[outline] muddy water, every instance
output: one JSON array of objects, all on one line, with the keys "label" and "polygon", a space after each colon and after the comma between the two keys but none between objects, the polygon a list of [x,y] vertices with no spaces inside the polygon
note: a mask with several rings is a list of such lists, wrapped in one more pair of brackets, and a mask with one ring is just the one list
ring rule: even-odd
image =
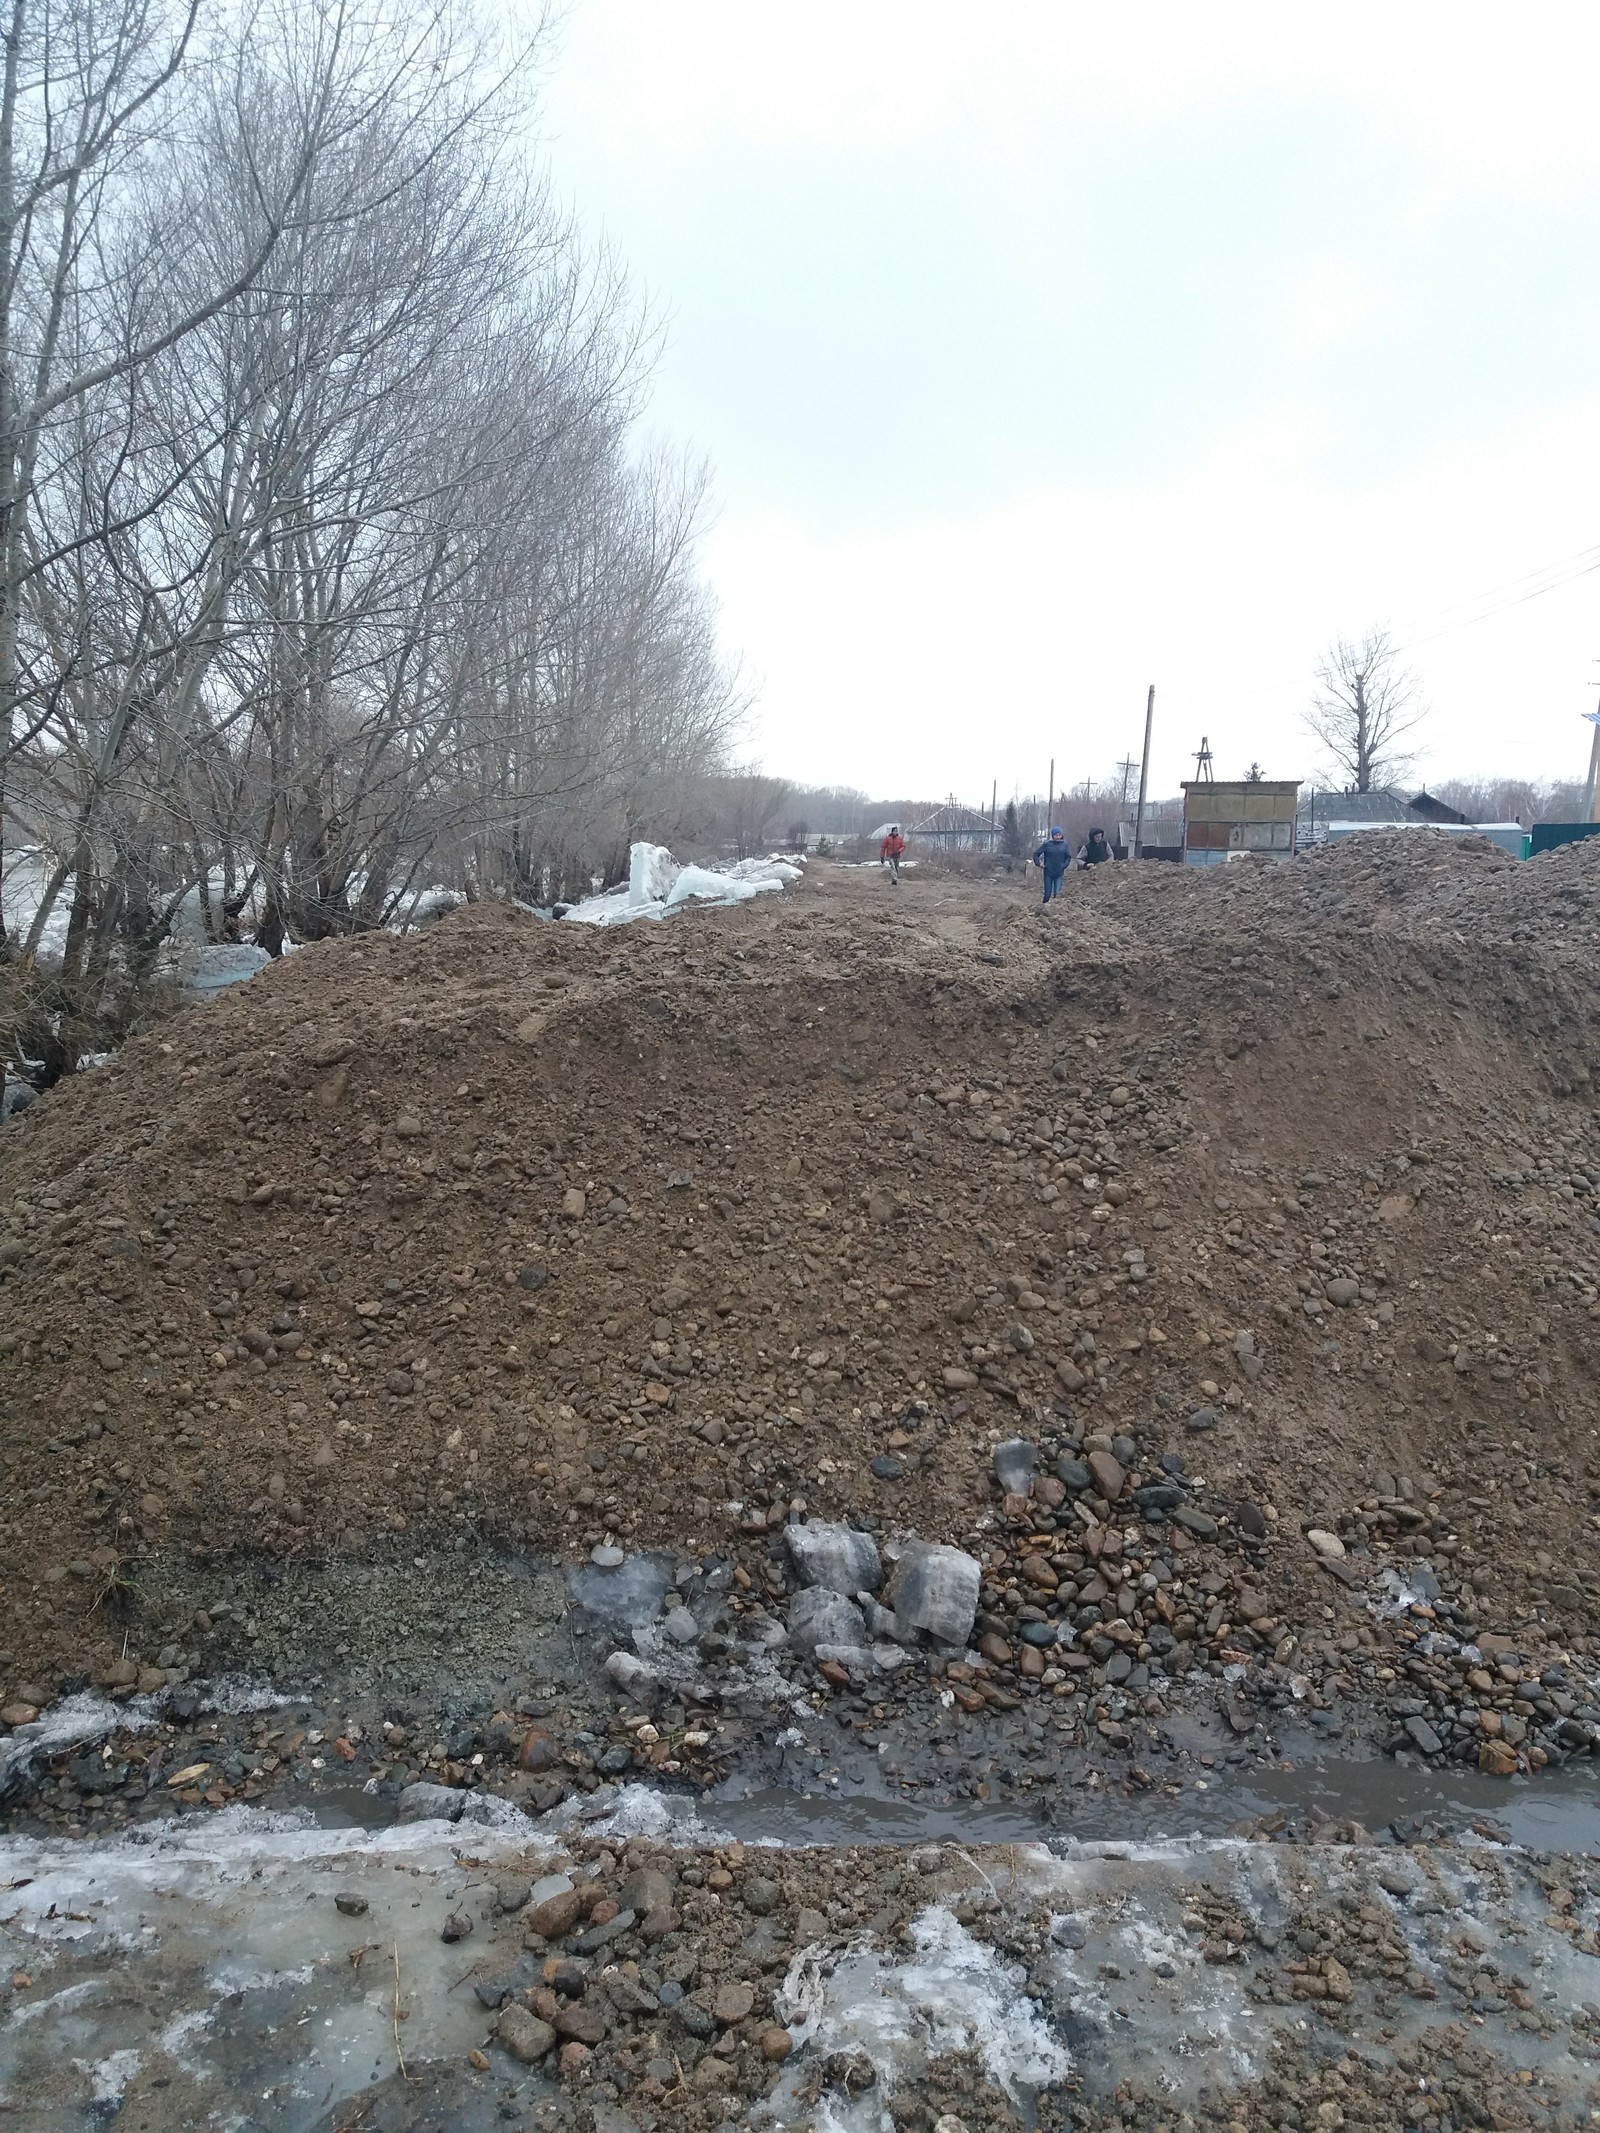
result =
[{"label": "muddy water", "polygon": [[973,1803],[944,1807],[868,1797],[842,1798],[770,1789],[712,1796],[699,1806],[699,1816],[747,1842],[839,1844],[963,1841],[971,1844],[1033,1842],[1055,1837],[1108,1841],[1255,1832],[1283,1817],[1294,1830],[1353,1820],[1382,1840],[1481,1832],[1528,1849],[1600,1854],[1600,1773],[1587,1764],[1509,1784],[1466,1771],[1451,1773],[1374,1761],[1357,1763],[1320,1762],[1185,1785],[1180,1794],[1129,1792],[1119,1787],[1065,1786],[1037,1805]]},{"label": "muddy water", "polygon": [[[892,1846],[931,1843],[1149,1842],[1192,1836],[1315,1836],[1318,1829],[1356,1823],[1381,1843],[1477,1836],[1531,1850],[1600,1856],[1600,1770],[1586,1763],[1528,1780],[1496,1781],[1472,1771],[1446,1772],[1375,1761],[1320,1761],[1187,1783],[1180,1792],[1143,1793],[1107,1783],[1064,1786],[1032,1803],[925,1805],[910,1800],[729,1784],[707,1795],[657,1793],[663,1835],[715,1832],[749,1843]],[[304,1805],[323,1828],[383,1829],[393,1820],[392,1802],[354,1786],[334,1786],[302,1799],[286,1791],[285,1804]],[[534,1828],[602,1820],[618,1794],[610,1786],[535,1823]]]}]

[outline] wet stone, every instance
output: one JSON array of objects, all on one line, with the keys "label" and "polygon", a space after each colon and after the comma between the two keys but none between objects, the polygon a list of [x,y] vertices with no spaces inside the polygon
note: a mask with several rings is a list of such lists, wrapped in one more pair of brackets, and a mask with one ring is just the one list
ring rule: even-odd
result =
[{"label": "wet stone", "polygon": [[717,1989],[712,2011],[717,2021],[726,2026],[745,2020],[753,2009],[755,1998],[754,1990],[750,1985],[737,1981],[727,1981]]},{"label": "wet stone", "polygon": [[501,2009],[496,2025],[496,2038],[511,2056],[524,2065],[538,2064],[554,2047],[557,2040],[555,2029],[513,2001]]},{"label": "wet stone", "polygon": [[1211,1540],[1218,1536],[1219,1528],[1216,1519],[1188,1504],[1182,1504],[1171,1513],[1173,1520],[1199,1539]]},{"label": "wet stone", "polygon": [[1419,1715],[1412,1715],[1405,1720],[1405,1729],[1411,1740],[1422,1753],[1430,1756],[1440,1754],[1443,1745],[1437,1733],[1427,1720]]},{"label": "wet stone", "polygon": [[579,1954],[586,1955],[595,1953],[634,1928],[637,1914],[630,1910],[622,1910],[614,1917],[601,1924],[592,1927],[578,1937],[574,1945]]},{"label": "wet stone", "polygon": [[746,1909],[759,1916],[766,1916],[774,1912],[782,1899],[782,1890],[777,1882],[767,1877],[754,1876],[747,1879],[741,1891],[743,1901]]}]

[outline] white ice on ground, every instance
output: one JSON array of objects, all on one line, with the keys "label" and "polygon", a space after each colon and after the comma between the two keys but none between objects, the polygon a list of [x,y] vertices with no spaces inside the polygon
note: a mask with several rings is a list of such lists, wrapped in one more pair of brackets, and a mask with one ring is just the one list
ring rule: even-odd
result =
[{"label": "white ice on ground", "polygon": [[945,1906],[933,1906],[919,1916],[910,1929],[918,1959],[895,1972],[896,1987],[930,2024],[932,2056],[976,2048],[991,2079],[1015,2098],[1023,2088],[1039,2088],[1064,2078],[1070,2066],[1069,2054],[1053,2037],[992,1947],[975,1939]]},{"label": "white ice on ground", "polygon": [[667,848],[641,841],[630,846],[629,882],[581,901],[566,911],[566,921],[598,925],[628,924],[641,919],[659,920],[692,904],[715,907],[739,904],[803,878],[802,864],[776,856],[735,862],[723,867],[681,866]]},{"label": "white ice on ground", "polygon": [[974,1938],[947,1907],[936,1903],[917,1916],[909,1930],[915,1953],[911,1960],[894,1964],[864,1945],[829,1967],[816,1947],[795,1954],[778,1998],[778,2013],[800,2042],[814,2046],[817,2053],[861,2052],[873,2062],[879,2091],[887,2094],[935,2060],[967,2051],[978,2053],[989,2079],[1014,2099],[1063,2079],[1071,2067],[1070,2055],[1051,2033],[1017,1979],[993,1948]]},{"label": "white ice on ground", "polygon": [[[0,1744],[0,1794],[14,1777],[27,1771],[39,1756],[56,1756],[73,1747],[87,1746],[118,1730],[136,1735],[155,1730],[165,1710],[166,1691],[135,1697],[119,1704],[96,1691],[83,1691],[56,1703],[35,1720],[14,1729]],[[200,1708],[237,1716],[274,1708],[291,1701],[265,1685],[242,1676],[222,1676],[208,1686]]]},{"label": "white ice on ground", "polygon": [[[178,2078],[203,2084],[215,2103],[187,2122],[221,2129],[242,2122],[228,2115],[245,2066],[253,2087],[272,2092],[278,2133],[312,2133],[334,2105],[394,2070],[397,2014],[409,2059],[461,2059],[484,2040],[489,2020],[473,1994],[461,1989],[461,1953],[440,1938],[450,1912],[486,1913],[496,1863],[512,1857],[536,1870],[548,1848],[523,1816],[514,1828],[423,1822],[381,1831],[317,1828],[309,1818],[236,1807],[97,1843],[0,1839],[0,1883],[8,1889],[0,1946],[5,1971],[31,1975],[34,1986],[12,1992],[0,2016],[0,2116],[47,2095],[60,2125],[98,2124],[135,2084]],[[361,1917],[342,1917],[333,1897],[351,1888],[369,1901]]]},{"label": "white ice on ground", "polygon": [[69,1749],[89,1745],[120,1729],[136,1733],[150,1729],[159,1721],[160,1703],[153,1697],[138,1697],[120,1705],[91,1690],[58,1701],[37,1719],[15,1728],[0,1744],[0,1793],[14,1778],[25,1773],[39,1757],[56,1757]]},{"label": "white ice on ground", "polygon": [[587,1835],[665,1840],[684,1845],[711,1845],[729,1842],[729,1832],[703,1820],[694,1801],[684,1795],[668,1795],[642,1784],[628,1784],[599,1810],[581,1796],[569,1801],[545,1819],[545,1828],[580,1826]]},{"label": "white ice on ground", "polygon": [[119,2106],[128,2086],[138,2072],[142,2062],[140,2053],[132,2048],[116,2051],[89,2067],[92,2101],[101,2106]]}]

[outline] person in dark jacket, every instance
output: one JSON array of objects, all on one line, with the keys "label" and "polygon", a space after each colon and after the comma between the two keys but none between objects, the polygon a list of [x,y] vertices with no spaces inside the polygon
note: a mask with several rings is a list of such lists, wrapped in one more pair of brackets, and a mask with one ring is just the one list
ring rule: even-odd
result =
[{"label": "person in dark jacket", "polygon": [[1060,894],[1063,880],[1071,859],[1070,847],[1061,828],[1052,826],[1048,835],[1032,856],[1032,862],[1040,867],[1043,875],[1043,903],[1047,904]]},{"label": "person in dark jacket", "polygon": [[1103,828],[1092,828],[1087,839],[1078,856],[1079,867],[1084,868],[1110,860],[1113,856]]}]

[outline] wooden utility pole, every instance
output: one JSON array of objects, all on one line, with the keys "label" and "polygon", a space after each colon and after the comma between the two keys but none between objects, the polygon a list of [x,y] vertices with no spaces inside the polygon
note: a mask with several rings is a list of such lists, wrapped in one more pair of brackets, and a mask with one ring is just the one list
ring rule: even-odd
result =
[{"label": "wooden utility pole", "polygon": [[1141,856],[1143,822],[1146,803],[1148,772],[1151,742],[1155,688],[1152,682],[1148,691],[1143,750],[1141,763],[1133,851],[1133,856],[1136,860]]},{"label": "wooden utility pole", "polygon": [[1600,821],[1600,711],[1583,714],[1593,723],[1595,728],[1586,787],[1584,821],[1589,822]]},{"label": "wooden utility pole", "polygon": [[1047,837],[1050,826],[1053,809],[1054,781],[1054,758],[1050,762],[1046,809],[1045,813],[1044,832]]}]

